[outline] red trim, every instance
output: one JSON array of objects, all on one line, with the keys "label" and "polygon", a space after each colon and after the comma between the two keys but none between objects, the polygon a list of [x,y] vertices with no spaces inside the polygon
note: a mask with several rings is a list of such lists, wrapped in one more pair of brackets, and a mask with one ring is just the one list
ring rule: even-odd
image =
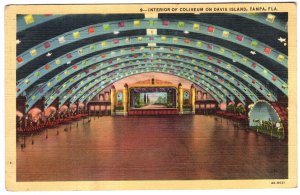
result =
[{"label": "red trim", "polygon": [[171,109],[136,109],[130,110],[128,111],[128,115],[174,115],[179,114],[179,113],[178,109],[174,109],[175,108]]}]

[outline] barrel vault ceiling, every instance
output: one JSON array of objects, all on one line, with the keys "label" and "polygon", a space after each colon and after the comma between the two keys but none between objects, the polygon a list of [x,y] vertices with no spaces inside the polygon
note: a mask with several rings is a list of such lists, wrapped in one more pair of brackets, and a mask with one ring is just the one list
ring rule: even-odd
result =
[{"label": "barrel vault ceiling", "polygon": [[262,99],[273,102],[283,98],[287,98],[288,80],[287,13],[266,13],[262,14],[159,14],[157,18],[145,18],[145,14],[125,14],[53,15],[49,14],[41,15],[17,15],[17,52],[16,56],[17,78],[17,96],[26,96],[26,112],[41,98],[45,96],[45,105],[49,106],[58,97],[61,106],[67,99],[72,103],[77,101],[88,102],[103,89],[121,79],[134,75],[149,72],[157,72],[177,76],[190,81],[205,90],[218,102],[233,101],[248,104]]}]

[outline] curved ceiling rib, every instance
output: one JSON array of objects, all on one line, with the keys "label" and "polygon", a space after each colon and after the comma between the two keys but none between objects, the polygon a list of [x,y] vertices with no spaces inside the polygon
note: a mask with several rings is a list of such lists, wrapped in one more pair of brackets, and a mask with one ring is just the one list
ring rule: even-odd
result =
[{"label": "curved ceiling rib", "polygon": [[[132,37],[128,43],[128,37],[126,38],[118,39],[118,44],[114,43],[115,39],[105,41],[95,44],[91,44],[72,51],[48,63],[43,67],[39,68],[38,70],[27,77],[21,82],[17,86],[19,90],[16,95],[19,95],[25,90],[29,87],[37,80],[44,76],[48,73],[56,68],[59,68],[59,65],[65,63],[69,60],[74,60],[85,55],[98,51],[102,49],[109,49],[115,46],[122,46],[141,43],[148,43],[147,38],[153,38],[152,42],[159,43],[167,43],[175,45],[184,46],[188,46],[192,48],[199,49],[212,52],[225,57],[234,59],[245,66],[256,72],[263,77],[268,79],[273,84],[284,93],[287,94],[287,88],[282,87],[288,85],[277,76],[273,74],[267,69],[260,65],[260,64],[250,60],[246,57],[238,54],[223,47],[209,43],[204,42],[200,42],[197,40],[188,39],[184,39],[176,37],[156,36],[151,36],[149,37],[140,39],[141,37]],[[101,44],[105,44],[107,46],[102,47]],[[46,71],[45,67],[50,67]],[[232,63],[231,66],[236,67]],[[223,62],[223,60],[220,61]]]},{"label": "curved ceiling rib", "polygon": [[[268,26],[275,28],[284,32],[287,32],[287,25],[283,21],[276,19],[275,21],[276,15],[272,14],[260,13],[234,13],[232,14],[237,15],[244,18],[250,19]],[[33,27],[39,24],[47,22],[51,20],[59,17],[63,17],[65,15],[42,14],[44,15],[33,15],[35,16],[29,15],[19,15],[17,18],[18,27],[17,32],[23,31]]]}]

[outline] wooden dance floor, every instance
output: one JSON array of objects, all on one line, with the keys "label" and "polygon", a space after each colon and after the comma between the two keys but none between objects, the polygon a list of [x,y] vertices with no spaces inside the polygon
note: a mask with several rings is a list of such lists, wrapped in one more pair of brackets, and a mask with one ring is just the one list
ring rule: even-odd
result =
[{"label": "wooden dance floor", "polygon": [[[287,164],[287,141],[282,141],[249,131],[242,125],[233,124],[232,121],[214,116],[192,115],[167,115],[163,116],[142,116],[114,117],[108,116],[91,118],[90,122],[85,121],[74,122],[70,125],[64,125],[56,129],[50,129],[32,137],[26,137],[26,148],[20,148],[22,137],[17,138],[17,181],[60,181],[93,180],[213,180],[240,179],[272,179],[287,178],[288,171]],[[64,131],[65,127],[69,130]]]}]

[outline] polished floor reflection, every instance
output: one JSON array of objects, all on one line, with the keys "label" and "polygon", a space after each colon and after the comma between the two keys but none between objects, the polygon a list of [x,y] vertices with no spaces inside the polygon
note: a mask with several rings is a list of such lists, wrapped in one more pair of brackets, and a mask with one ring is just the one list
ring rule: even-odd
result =
[{"label": "polished floor reflection", "polygon": [[108,116],[91,118],[90,123],[86,118],[84,121],[74,122],[70,125],[65,125],[55,129],[50,129],[32,137],[25,137],[26,147],[21,149],[22,138],[17,138],[17,181],[63,181],[86,180],[159,180],[163,179],[174,180],[209,179],[256,179],[287,178],[287,141],[280,141],[251,131],[247,131],[245,126],[234,124],[231,121],[214,116],[204,116],[200,115],[190,116],[164,116],[160,117],[150,116],[112,117]]}]

